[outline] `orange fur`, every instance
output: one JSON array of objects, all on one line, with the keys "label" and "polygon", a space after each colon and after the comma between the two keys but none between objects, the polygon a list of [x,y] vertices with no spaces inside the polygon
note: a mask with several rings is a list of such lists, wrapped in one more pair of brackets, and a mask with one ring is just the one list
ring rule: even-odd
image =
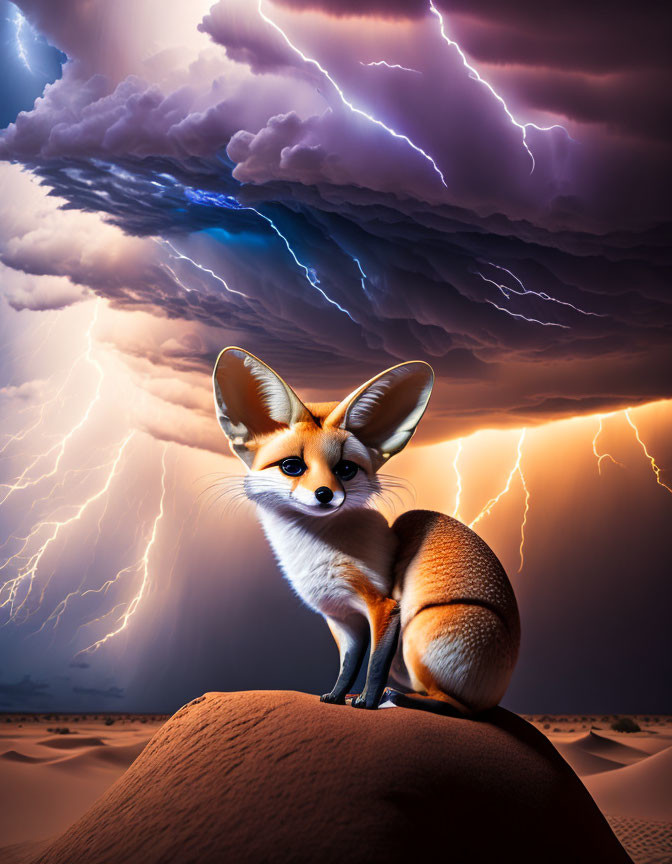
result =
[{"label": "orange fur", "polygon": [[[501,565],[487,545],[465,525],[445,515],[426,511],[412,511],[401,516],[393,526],[400,543],[397,557],[396,590],[401,597],[401,615],[403,658],[414,688],[436,699],[442,699],[472,710],[478,710],[496,703],[503,695],[517,656],[519,637],[519,620],[515,597]],[[460,675],[469,662],[469,680],[462,681]],[[434,654],[434,661],[427,660]]]},{"label": "orange fur", "polygon": [[365,603],[367,610],[367,616],[370,624],[372,649],[375,647],[385,632],[397,603],[394,599],[386,596],[375,588],[366,576],[353,568],[348,568],[343,576]]}]

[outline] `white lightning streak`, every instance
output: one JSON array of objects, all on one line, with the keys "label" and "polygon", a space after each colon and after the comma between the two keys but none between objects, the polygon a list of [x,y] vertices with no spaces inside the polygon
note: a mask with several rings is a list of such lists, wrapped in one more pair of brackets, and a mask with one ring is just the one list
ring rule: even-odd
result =
[{"label": "white lightning streak", "polygon": [[500,311],[504,312],[514,318],[521,319],[530,323],[534,323],[543,326],[556,327],[564,329],[571,329],[566,325],[553,322],[544,322],[537,319],[531,318],[521,314],[513,312],[501,306],[486,298],[486,302],[493,306]]},{"label": "white lightning streak", "polygon": [[[249,299],[248,295],[229,286],[226,281],[212,270],[198,263],[189,257],[180,252],[168,241],[164,239],[160,242],[170,249],[176,259],[180,260],[184,260],[190,263],[199,270],[208,274],[221,284],[223,285],[227,292]],[[183,289],[189,292],[190,290],[183,285],[180,280],[176,278],[176,280]]]},{"label": "white lightning streak", "polygon": [[637,440],[650,464],[652,470],[656,478],[657,484],[661,486],[669,492],[672,493],[672,487],[668,486],[661,478],[662,469],[657,464],[654,457],[650,454],[645,444],[640,436],[639,429],[630,416],[630,408],[624,411],[626,419],[628,423],[635,433],[636,440]]},{"label": "white lightning streak", "polygon": [[384,60],[367,62],[360,61],[360,65],[368,67],[385,67],[389,69],[397,69],[408,72],[418,74],[422,74],[420,71],[415,69],[398,64],[391,64]]},{"label": "white lightning streak", "polygon": [[[135,432],[130,432],[120,445],[105,482],[102,487],[78,506],[72,515],[62,520],[51,520],[38,523],[25,540],[22,548],[2,565],[3,569],[12,560],[18,557],[25,549],[30,539],[36,535],[40,529],[45,528],[49,529],[47,539],[43,541],[37,551],[30,556],[15,578],[5,583],[0,590],[7,593],[5,600],[0,603],[0,608],[10,605],[10,615],[9,620],[14,620],[26,603],[30,594],[40,563],[51,544],[56,540],[62,529],[79,520],[88,508],[107,493],[117,472],[118,467],[124,452]],[[14,605],[18,590],[26,579],[28,580],[28,589],[20,605],[15,610]]]},{"label": "white lightning streak", "polygon": [[307,266],[300,261],[291,246],[288,240],[275,224],[272,219],[254,208],[249,206],[239,208],[252,211],[267,222],[275,233],[283,242],[295,262],[303,271],[309,284],[319,292],[325,300],[345,314],[356,324],[355,320],[349,311],[327,295],[320,285],[319,279],[314,269]]},{"label": "white lightning streak", "polygon": [[458,442],[453,462],[453,467],[456,477],[456,492],[454,509],[452,514],[453,518],[460,520],[460,515],[459,511],[460,507],[460,502],[462,491],[462,481],[459,466],[459,460],[463,447],[463,439],[459,439]]},{"label": "white lightning streak", "polygon": [[[97,387],[94,396],[89,403],[85,412],[81,418],[60,440],[44,453],[37,455],[13,483],[1,483],[0,486],[8,490],[0,502],[0,507],[14,492],[36,485],[44,480],[52,477],[57,473],[66,448],[70,440],[87,422],[94,407],[101,398],[104,374],[101,365],[93,355],[93,330],[97,320],[100,301],[96,300],[93,317],[87,332],[87,345],[84,357],[96,370],[98,377]],[[41,459],[50,455],[55,452],[57,453],[52,469],[39,477],[26,479],[27,475],[31,470]],[[64,385],[60,388],[59,393],[63,390]]]},{"label": "white lightning streak", "polygon": [[[486,516],[488,516],[494,507],[499,501],[510,489],[514,477],[518,472],[524,487],[525,485],[521,469],[522,451],[523,444],[526,436],[526,429],[523,429],[519,438],[517,449],[517,456],[516,461],[507,479],[505,486],[495,497],[491,498],[476,517],[468,524],[471,529]],[[526,501],[526,514],[527,512],[527,499]]]},{"label": "white lightning streak", "polygon": [[592,441],[592,451],[597,460],[598,474],[601,474],[601,465],[603,460],[608,459],[614,464],[623,467],[623,464],[614,458],[611,454],[607,452],[600,454],[597,449],[597,442],[603,430],[603,420],[605,416],[610,417],[612,414],[606,415],[598,415],[598,427]]},{"label": "white lightning streak", "polygon": [[317,60],[306,55],[295,45],[291,41],[281,27],[265,14],[262,8],[262,0],[258,0],[258,12],[261,18],[278,32],[287,44],[302,60],[318,69],[334,88],[343,104],[352,112],[361,116],[384,130],[393,137],[405,142],[431,164],[435,172],[439,177],[444,187],[448,188],[445,178],[434,159],[425,151],[411,140],[408,136],[398,132],[381,121],[349,101],[340,87],[331,75]]},{"label": "white lightning streak", "polygon": [[20,10],[17,7],[14,15],[13,22],[15,26],[15,34],[17,55],[27,70],[33,75],[33,71],[28,60],[27,52],[22,40],[23,29],[27,22]]},{"label": "white lightning streak", "polygon": [[134,615],[146,592],[149,584],[149,564],[152,550],[156,542],[158,527],[164,515],[166,490],[166,448],[164,444],[162,456],[161,494],[157,514],[154,520],[149,539],[146,545],[144,553],[139,562],[142,569],[142,577],[140,586],[136,594],[127,606],[125,611],[121,617],[118,627],[87,647],[81,650],[78,654],[93,653],[128,627],[129,620]]},{"label": "white lightning streak", "polygon": [[532,295],[546,301],[569,307],[574,311],[585,316],[598,317],[608,317],[606,314],[593,312],[582,309],[567,301],[563,301],[552,296],[545,292],[539,292],[527,288],[522,282],[513,272],[502,266],[489,262],[485,262],[490,266],[506,273],[519,285],[521,290],[515,288],[508,285],[501,284],[492,279],[488,278],[478,271],[475,272],[482,280],[496,287],[508,301],[511,293],[521,296]]},{"label": "white lightning streak", "polygon": [[431,13],[435,15],[439,21],[441,36],[445,42],[457,51],[464,66],[468,71],[471,78],[485,87],[500,104],[511,123],[521,131],[523,146],[532,162],[530,174],[535,170],[535,160],[533,154],[527,142],[527,129],[531,127],[541,131],[549,131],[555,128],[560,128],[567,134],[567,130],[559,124],[543,127],[531,122],[522,124],[516,119],[503,98],[492,86],[489,82],[482,78],[478,72],[468,61],[464,53],[458,44],[447,35],[443,17],[432,1],[430,0],[429,5]]}]

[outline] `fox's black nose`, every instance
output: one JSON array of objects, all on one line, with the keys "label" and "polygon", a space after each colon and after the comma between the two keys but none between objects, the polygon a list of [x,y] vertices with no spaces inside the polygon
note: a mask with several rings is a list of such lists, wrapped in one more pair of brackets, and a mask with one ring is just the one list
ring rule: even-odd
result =
[{"label": "fox's black nose", "polygon": [[315,496],[319,503],[323,504],[327,504],[332,500],[333,496],[332,490],[329,487],[323,486],[315,489]]}]

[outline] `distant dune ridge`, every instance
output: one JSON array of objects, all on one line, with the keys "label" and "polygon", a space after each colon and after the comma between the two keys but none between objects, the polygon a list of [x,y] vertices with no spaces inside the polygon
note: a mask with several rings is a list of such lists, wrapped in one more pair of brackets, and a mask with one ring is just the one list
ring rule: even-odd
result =
[{"label": "distant dune ridge", "polygon": [[463,720],[399,708],[371,712],[320,703],[316,697],[300,693],[255,691],[243,693],[210,693],[184,707],[163,726],[132,765],[86,814],[34,861],[40,864],[155,864],[171,862],[361,862],[421,860],[423,855],[457,864],[510,861],[551,864],[626,864],[630,861],[584,787],[547,739],[530,724],[503,709],[494,709],[485,721]]},{"label": "distant dune ridge", "polygon": [[672,793],[672,747],[668,747],[660,752],[634,764],[627,765],[611,778],[598,774],[586,778],[585,784],[593,796],[599,799],[603,807],[610,815],[632,817],[645,820],[660,821],[672,819],[670,800]]},{"label": "distant dune ridge", "polygon": [[647,757],[646,752],[610,739],[594,732],[590,732],[567,743],[555,743],[556,747],[577,773],[583,778],[597,773],[621,768],[625,765],[633,764]]}]

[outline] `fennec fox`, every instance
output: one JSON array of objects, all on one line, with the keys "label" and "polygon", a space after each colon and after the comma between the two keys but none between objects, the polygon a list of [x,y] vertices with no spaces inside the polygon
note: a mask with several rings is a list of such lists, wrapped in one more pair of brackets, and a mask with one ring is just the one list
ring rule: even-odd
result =
[{"label": "fennec fox", "polygon": [[501,564],[483,540],[459,521],[437,512],[414,510],[401,515],[392,526],[369,504],[381,487],[376,471],[408,443],[427,406],[434,379],[432,368],[423,361],[404,362],[377,375],[338,403],[304,403],[270,367],[245,350],[229,346],[220,353],[213,372],[217,416],[234,452],[249,468],[243,484],[247,497],[256,503],[261,524],[285,574],[302,600],[325,618],[340,651],[340,672],[331,692],[321,697],[324,702],[344,704],[370,642],[370,654],[365,689],[351,704],[359,708],[377,709],[392,667],[393,678],[420,699],[438,700],[467,715],[496,705],[506,690],[518,654],[519,620],[514,594]]}]

